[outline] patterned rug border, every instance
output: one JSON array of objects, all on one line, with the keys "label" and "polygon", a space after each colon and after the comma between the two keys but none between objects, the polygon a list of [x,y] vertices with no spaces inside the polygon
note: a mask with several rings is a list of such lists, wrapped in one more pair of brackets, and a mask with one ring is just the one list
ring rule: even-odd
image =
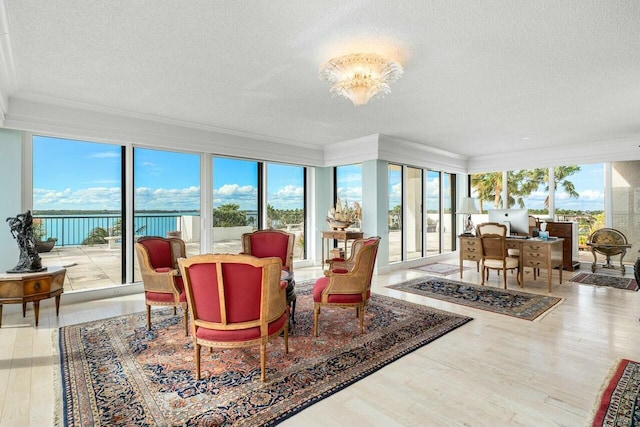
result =
[{"label": "patterned rug border", "polygon": [[[296,406],[273,416],[260,425],[276,425],[314,404],[349,386],[366,377],[410,353],[444,336],[471,321],[472,317],[414,303],[387,296],[372,294],[372,302],[381,306],[387,305],[386,301],[404,306],[406,310],[417,309],[416,316],[429,312],[439,315],[447,316],[447,320],[432,327],[428,333],[424,333],[418,339],[408,340],[399,346],[397,353],[387,355],[383,360],[375,361],[369,360],[367,365],[354,373],[351,377],[338,384],[328,385],[317,395],[306,398]],[[66,326],[54,331],[52,337],[55,341],[54,361],[58,361],[55,366],[54,385],[59,386],[61,397],[56,399],[56,412],[54,416],[54,422],[56,426],[76,425],[68,424],[67,413],[69,395],[65,385],[69,380],[65,374],[63,362],[66,358],[63,354],[64,328],[71,328],[75,331],[82,327],[121,318],[135,318],[144,319],[145,311],[123,315],[113,316],[108,318]],[[296,289],[311,284],[315,281],[301,281],[296,285]],[[276,384],[269,381],[263,385],[271,386],[275,388]],[[237,421],[232,425],[244,425],[244,421]],[[302,294],[310,294],[310,289],[303,289]],[[286,377],[281,377],[278,382],[286,381]],[[145,323],[141,321],[139,326],[143,328]],[[325,361],[329,360],[331,355],[327,354]],[[392,334],[400,331],[391,330]],[[155,309],[154,315],[160,311]]]},{"label": "patterned rug border", "polygon": [[[436,262],[436,263],[429,264],[422,266],[414,267],[410,268],[413,270],[417,270],[433,274],[449,275],[460,272],[460,265],[452,264]],[[433,266],[446,266],[450,268],[445,272],[441,272],[433,270]],[[471,269],[471,267],[463,266],[462,271]]]},{"label": "patterned rug border", "polygon": [[[608,275],[589,272],[579,272],[569,279],[570,282],[597,287],[602,287],[616,289],[633,291],[636,292],[640,290],[639,286],[635,279],[631,277],[625,277]],[[583,279],[591,276],[610,278],[618,280],[627,280],[629,281],[625,288],[607,285],[606,284],[602,285],[575,280],[573,279]]]},{"label": "patterned rug border", "polygon": [[[430,276],[425,276],[396,284],[387,286],[388,288],[397,290],[402,292],[406,292],[463,306],[473,309],[481,310],[493,313],[530,321],[539,321],[564,301],[562,297],[549,296],[508,289],[506,290],[490,286],[483,286],[442,277]],[[535,314],[528,317],[494,309],[489,306],[475,306],[462,299],[451,297],[443,296],[416,289],[406,288],[428,280],[445,281],[456,284],[466,286],[480,290],[513,295],[519,295],[529,297],[535,297],[543,299],[550,299],[554,301],[542,310],[538,310]]]},{"label": "patterned rug border", "polygon": [[[631,364],[636,366],[629,369],[640,372],[640,362],[633,361],[629,359],[618,358],[609,370],[603,381],[600,389],[596,397],[593,408],[589,416],[588,425],[594,427],[621,427],[634,425],[630,420],[618,420],[619,408],[624,406],[621,400],[625,397],[629,398],[626,393],[621,393],[618,389],[627,369]],[[640,391],[640,384],[636,383],[635,398],[637,401]],[[607,417],[608,408],[613,406],[615,410]],[[635,407],[632,401],[629,406]],[[627,381],[621,387],[627,386]],[[630,377],[625,380],[631,380]],[[632,375],[631,371],[628,376]],[[621,422],[628,421],[625,423]]]}]

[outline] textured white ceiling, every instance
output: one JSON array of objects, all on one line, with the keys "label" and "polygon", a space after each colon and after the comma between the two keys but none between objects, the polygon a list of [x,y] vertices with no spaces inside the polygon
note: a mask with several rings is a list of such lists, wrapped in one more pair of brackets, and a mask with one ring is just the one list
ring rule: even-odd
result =
[{"label": "textured white ceiling", "polygon": [[[373,134],[383,134],[470,156],[514,151],[533,146],[543,149],[563,145],[589,144],[628,139],[640,141],[640,1],[559,0],[537,1],[502,0],[368,1],[216,1],[208,0],[170,1],[4,0],[17,85],[15,96],[40,96],[210,126],[314,146],[320,146]],[[358,51],[375,51],[399,60],[405,71],[388,96],[356,109],[349,101],[331,97],[326,83],[318,79],[318,67],[331,57]]]}]

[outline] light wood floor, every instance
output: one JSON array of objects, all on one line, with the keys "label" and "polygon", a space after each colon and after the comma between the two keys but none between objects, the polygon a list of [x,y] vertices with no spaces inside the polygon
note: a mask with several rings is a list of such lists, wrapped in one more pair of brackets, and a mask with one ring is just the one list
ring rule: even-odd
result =
[{"label": "light wood floor", "polygon": [[[386,289],[387,285],[426,274],[417,270],[404,270],[374,277],[373,291],[473,317],[473,321],[395,362],[351,386],[315,404],[283,423],[288,426],[414,426],[582,426],[587,422],[603,381],[618,358],[640,359],[640,293],[573,283],[567,280],[575,273],[565,272],[562,285],[558,283],[558,273],[554,272],[553,295],[563,297],[564,302],[539,321],[531,322]],[[54,369],[58,369],[52,358],[55,344],[51,334],[61,326],[143,310],[144,303],[141,295],[120,297],[66,305],[63,296],[60,316],[56,318],[53,300],[42,301],[39,328],[33,328],[33,310],[29,308],[26,319],[19,313],[5,311],[0,337],[0,426],[53,426],[54,403],[60,398],[60,387],[54,384]],[[546,275],[534,282],[530,271],[525,274],[525,291],[546,294]],[[297,281],[320,276],[318,268],[296,269]],[[464,272],[464,282],[480,283],[474,267]],[[488,286],[501,287],[501,279],[493,274]],[[509,288],[518,289],[514,276],[509,276]],[[458,274],[449,277],[458,280]]]}]

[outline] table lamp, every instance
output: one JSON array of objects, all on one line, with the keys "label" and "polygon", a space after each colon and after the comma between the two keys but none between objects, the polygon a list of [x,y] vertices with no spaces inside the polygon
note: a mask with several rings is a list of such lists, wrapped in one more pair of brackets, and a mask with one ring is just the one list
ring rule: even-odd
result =
[{"label": "table lamp", "polygon": [[474,235],[474,225],[471,219],[471,215],[479,213],[476,207],[475,203],[475,199],[470,197],[464,197],[461,204],[460,209],[456,210],[456,214],[461,214],[465,215],[464,220],[464,228],[463,235]]}]

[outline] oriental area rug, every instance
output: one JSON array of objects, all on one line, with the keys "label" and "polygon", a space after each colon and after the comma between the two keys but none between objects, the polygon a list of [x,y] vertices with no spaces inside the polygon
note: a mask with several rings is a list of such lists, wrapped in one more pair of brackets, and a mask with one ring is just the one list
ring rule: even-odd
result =
[{"label": "oriental area rug", "polygon": [[591,273],[586,273],[582,272],[574,276],[569,280],[572,282],[597,286],[610,287],[627,290],[638,291],[638,284],[634,278],[630,278]]},{"label": "oriental area rug", "polygon": [[622,359],[614,368],[610,376],[604,386],[595,409],[591,425],[595,427],[631,427],[640,425],[640,363],[626,359]]},{"label": "oriental area rug", "polygon": [[[456,265],[441,263],[435,263],[422,266],[413,268],[413,269],[423,271],[432,274],[449,275],[460,272],[460,266]],[[465,271],[471,267],[464,267]]]},{"label": "oriental area rug", "polygon": [[274,425],[468,322],[471,318],[379,295],[372,295],[366,310],[365,333],[360,335],[355,310],[323,309],[320,318],[319,337],[312,337],[313,316],[312,281],[297,283],[296,322],[289,335],[289,354],[284,353],[283,339],[272,340],[267,346],[266,383],[260,381],[259,346],[238,349],[202,351],[202,376],[200,382],[194,379],[195,362],[191,337],[184,337],[181,314],[173,315],[173,309],[154,309],[152,331],[146,331],[145,313],[139,313],[64,327],[59,330],[60,379],[63,400],[56,416],[57,424],[67,426],[147,426],[154,425],[243,426]]},{"label": "oriental area rug", "polygon": [[501,289],[489,286],[479,286],[443,278],[429,277],[422,277],[398,284],[389,286],[389,288],[424,296],[470,307],[532,321],[544,314],[561,302],[562,298]]}]

